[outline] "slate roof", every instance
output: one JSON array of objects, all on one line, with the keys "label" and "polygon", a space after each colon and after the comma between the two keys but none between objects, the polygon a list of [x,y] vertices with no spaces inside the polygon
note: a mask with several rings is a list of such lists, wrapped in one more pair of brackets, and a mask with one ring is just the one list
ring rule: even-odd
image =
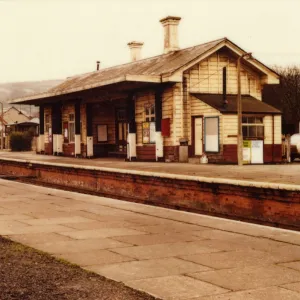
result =
[{"label": "slate roof", "polygon": [[108,82],[117,78],[121,81],[126,81],[126,76],[160,76],[164,74],[168,75],[173,73],[178,69],[194,60],[195,60],[209,50],[228,39],[222,38],[217,40],[191,47],[169,53],[156,56],[108,68],[102,69],[92,72],[74,76],[66,79],[65,81],[43,93],[27,96],[10,101],[10,103],[28,103],[28,101],[58,96],[59,95],[75,92],[81,90],[85,90],[99,86],[102,86],[102,82]]},{"label": "slate roof", "polygon": [[[223,94],[206,94],[192,93],[192,95],[214,108],[223,113],[237,113],[237,95],[228,95],[226,96],[228,102],[227,106],[223,106]],[[268,104],[248,95],[242,95],[242,109],[243,113],[266,114],[264,113],[271,114],[281,114],[281,111],[275,108]]]}]

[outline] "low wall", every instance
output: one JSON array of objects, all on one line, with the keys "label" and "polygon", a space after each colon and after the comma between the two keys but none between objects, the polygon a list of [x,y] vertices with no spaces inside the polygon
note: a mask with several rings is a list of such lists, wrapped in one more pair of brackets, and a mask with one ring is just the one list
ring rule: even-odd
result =
[{"label": "low wall", "polygon": [[220,215],[232,218],[276,225],[283,227],[291,227],[300,230],[300,186],[243,181],[212,178],[146,172],[129,170],[102,168],[96,168],[85,166],[74,166],[63,164],[45,163],[2,158],[0,162],[0,173],[15,175],[36,176],[40,182],[59,185],[77,190],[95,192],[110,197],[119,198],[132,201],[198,212],[204,212],[215,215]]}]

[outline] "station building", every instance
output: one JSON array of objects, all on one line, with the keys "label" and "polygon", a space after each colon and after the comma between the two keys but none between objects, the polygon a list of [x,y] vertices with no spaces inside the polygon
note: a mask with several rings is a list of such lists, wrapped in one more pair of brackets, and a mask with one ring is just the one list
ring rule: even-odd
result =
[{"label": "station building", "polygon": [[[178,36],[178,27],[181,17],[170,16],[160,20],[164,31],[164,47],[163,54],[141,60],[141,50],[144,43],[133,41],[128,44],[131,52],[131,62],[124,64],[68,78],[62,83],[46,92],[13,100],[12,103],[37,105],[40,110],[40,134],[37,152],[46,154],[85,157],[123,157],[129,160],[152,161],[186,161],[190,158],[199,159],[204,153],[208,158],[208,162],[237,163],[237,133],[238,129],[237,106],[238,79],[237,60],[246,52],[227,38],[223,38],[184,49],[179,49]],[[268,163],[281,161],[281,111],[262,101],[262,90],[265,84],[279,84],[279,75],[267,66],[253,58],[243,59],[241,65],[242,123],[246,160],[251,163]]]}]

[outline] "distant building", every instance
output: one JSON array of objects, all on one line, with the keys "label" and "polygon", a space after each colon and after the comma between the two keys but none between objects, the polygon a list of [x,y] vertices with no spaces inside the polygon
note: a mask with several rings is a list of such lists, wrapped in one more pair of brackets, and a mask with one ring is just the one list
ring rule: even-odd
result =
[{"label": "distant building", "polygon": [[[164,30],[164,54],[141,60],[141,48],[144,43],[136,42],[129,43],[133,62],[69,78],[57,86],[43,93],[16,99],[12,103],[36,105],[40,107],[40,134],[38,151],[48,154],[91,157],[98,156],[126,156],[128,160],[181,161],[194,157],[198,158],[205,154],[211,162],[237,163],[237,59],[246,52],[228,39],[224,38],[185,49],[179,49],[177,30],[180,18],[171,16],[161,20]],[[281,111],[262,101],[262,87],[266,84],[279,84],[279,75],[259,61],[253,58],[242,61],[241,74],[244,143],[247,160],[258,163],[277,162],[281,160]],[[249,158],[255,152],[256,158]]]}]

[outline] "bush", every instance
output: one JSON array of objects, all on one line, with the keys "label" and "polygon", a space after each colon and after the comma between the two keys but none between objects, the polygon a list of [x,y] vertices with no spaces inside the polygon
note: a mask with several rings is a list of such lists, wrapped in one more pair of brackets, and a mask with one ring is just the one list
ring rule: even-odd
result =
[{"label": "bush", "polygon": [[27,132],[12,132],[10,135],[10,147],[12,151],[27,151],[31,150],[32,138],[33,138],[31,134]]}]

